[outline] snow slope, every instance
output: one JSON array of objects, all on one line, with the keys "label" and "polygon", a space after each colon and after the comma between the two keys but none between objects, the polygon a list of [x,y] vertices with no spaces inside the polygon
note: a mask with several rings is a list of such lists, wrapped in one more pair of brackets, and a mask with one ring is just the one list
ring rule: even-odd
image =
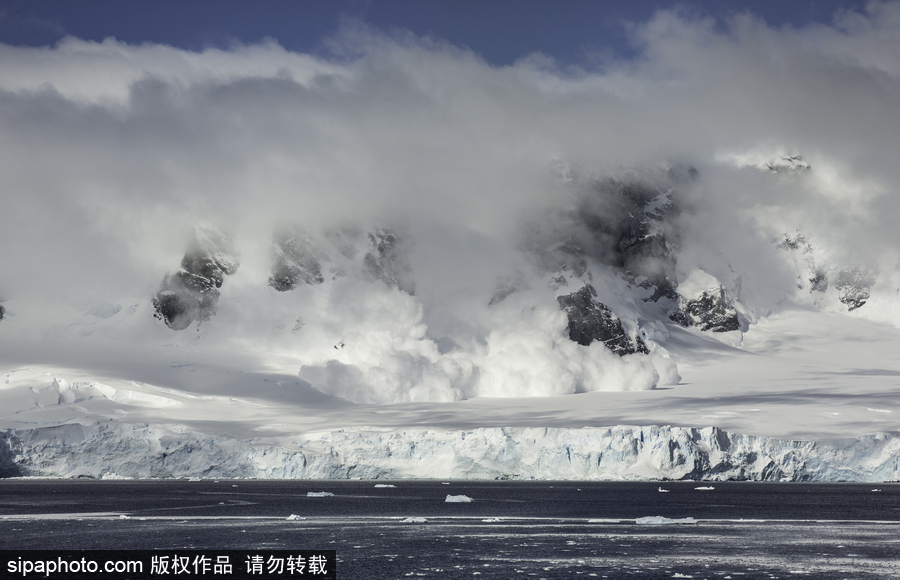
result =
[{"label": "snow slope", "polygon": [[[596,392],[552,397],[480,398],[442,403],[357,404],[323,394],[279,369],[237,371],[200,352],[172,348],[144,358],[141,365],[110,359],[88,371],[42,364],[13,368],[6,362],[0,380],[3,473],[7,475],[169,477],[373,477],[601,479],[720,479],[840,481],[898,480],[900,418],[896,395],[900,366],[896,356],[900,335],[896,328],[843,314],[798,309],[760,320],[745,334],[739,347],[727,344],[730,338],[672,326],[668,345],[683,377],[680,385],[639,392]],[[50,352],[48,358],[77,358],[78,352]],[[126,372],[147,382],[114,378]]]}]

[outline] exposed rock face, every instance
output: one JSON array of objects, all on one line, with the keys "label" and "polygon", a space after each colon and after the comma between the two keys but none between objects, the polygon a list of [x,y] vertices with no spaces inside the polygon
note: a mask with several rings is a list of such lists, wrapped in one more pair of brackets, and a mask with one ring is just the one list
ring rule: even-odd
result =
[{"label": "exposed rock face", "polygon": [[633,339],[626,333],[618,317],[605,305],[595,300],[596,292],[592,286],[586,285],[572,294],[557,297],[560,307],[564,309],[568,318],[568,331],[570,339],[583,346],[587,346],[596,341],[601,341],[611,350],[621,356],[637,352],[648,353],[648,349],[639,336]]},{"label": "exposed rock face", "polygon": [[811,167],[800,155],[786,156],[774,161],[764,163],[758,166],[759,169],[773,173],[799,173],[809,171]]},{"label": "exposed rock face", "polygon": [[274,232],[272,245],[273,257],[272,272],[269,278],[269,285],[274,289],[282,292],[292,290],[301,284],[312,285],[324,283],[319,260],[316,256],[317,252],[309,237],[302,233],[298,227],[286,227]]},{"label": "exposed rock face", "polygon": [[414,284],[412,280],[412,271],[407,256],[405,246],[402,239],[392,230],[384,228],[380,228],[369,234],[369,248],[363,259],[363,268],[369,276],[382,281],[389,286],[398,288],[410,294],[414,294]]},{"label": "exposed rock face", "polygon": [[174,274],[166,275],[159,290],[153,298],[154,316],[174,330],[183,330],[196,320],[200,322],[208,320],[215,315],[219,292],[224,280],[224,276],[234,274],[239,266],[239,259],[228,236],[211,227],[196,227],[193,238],[181,263],[181,269]]},{"label": "exposed rock face", "polygon": [[828,287],[828,281],[826,273],[821,270],[815,270],[809,279],[810,285],[810,292],[825,292]]},{"label": "exposed rock face", "polygon": [[853,268],[841,271],[835,284],[841,302],[848,305],[850,311],[854,310],[864,305],[870,296],[870,288],[874,284],[876,277],[876,273],[858,268]]},{"label": "exposed rock face", "polygon": [[590,264],[611,268],[625,278],[653,292],[647,300],[656,301],[663,297],[674,298],[676,230],[673,218],[680,211],[675,203],[676,189],[688,186],[696,176],[695,169],[670,169],[663,173],[632,175],[622,179],[597,179],[584,183],[577,195],[575,205],[562,213],[554,230],[552,225],[536,223],[530,226],[524,248],[535,260],[538,269],[557,277],[561,274],[591,282]]},{"label": "exposed rock face", "polygon": [[0,320],[2,320],[5,314],[5,309],[1,304],[0,306]]},{"label": "exposed rock face", "polygon": [[678,308],[670,314],[670,319],[685,327],[696,326],[704,331],[723,332],[739,330],[740,326],[738,315],[733,305],[726,295],[724,288],[720,287],[717,291],[712,289],[703,292],[699,297],[688,299],[681,296],[678,297]]}]

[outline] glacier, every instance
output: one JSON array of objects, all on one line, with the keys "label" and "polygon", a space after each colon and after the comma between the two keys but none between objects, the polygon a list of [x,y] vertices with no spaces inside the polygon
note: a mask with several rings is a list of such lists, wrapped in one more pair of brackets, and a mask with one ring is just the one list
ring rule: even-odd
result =
[{"label": "glacier", "polygon": [[466,430],[355,428],[308,434],[291,439],[243,438],[210,435],[176,425],[123,423],[103,420],[92,425],[71,424],[29,429],[8,429],[0,437],[0,476],[82,478],[186,478],[386,479],[595,480],[626,481],[657,480],[809,482],[879,482],[900,480],[900,438],[886,432],[829,441],[800,441],[725,432],[717,427],[691,428],[664,426],[588,428],[482,428]]}]

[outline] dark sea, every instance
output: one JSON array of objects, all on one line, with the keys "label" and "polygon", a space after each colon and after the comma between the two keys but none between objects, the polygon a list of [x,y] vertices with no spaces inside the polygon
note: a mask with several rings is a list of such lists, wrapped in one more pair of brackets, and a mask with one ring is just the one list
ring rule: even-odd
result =
[{"label": "dark sea", "polygon": [[[900,484],[813,484],[664,482],[638,483],[583,482],[295,481],[226,480],[214,481],[0,480],[0,550],[72,550],[153,549],[162,554],[188,554],[211,550],[336,550],[338,579],[567,579],[571,578],[648,579],[688,578],[701,579],[863,579],[900,578]],[[446,502],[448,496],[465,496],[473,501]],[[660,524],[638,523],[650,515]]]}]

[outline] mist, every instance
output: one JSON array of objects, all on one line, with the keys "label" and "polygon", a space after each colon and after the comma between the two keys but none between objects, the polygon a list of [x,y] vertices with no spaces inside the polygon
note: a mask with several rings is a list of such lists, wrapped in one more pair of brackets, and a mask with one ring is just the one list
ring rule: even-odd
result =
[{"label": "mist", "polygon": [[[559,65],[541,54],[524,55],[513,66],[493,67],[463,46],[348,23],[330,42],[326,57],[292,53],[273,43],[191,52],[160,45],[127,45],[110,38],[100,44],[71,38],[46,48],[0,47],[0,297],[8,313],[0,325],[3,340],[33,340],[36,352],[47,337],[70,337],[73,321],[91,325],[94,336],[117,337],[140,352],[147,346],[190,340],[206,349],[241,348],[265,368],[289,369],[320,390],[358,402],[458,399],[479,396],[557,395],[594,390],[637,390],[677,381],[677,371],[662,351],[619,358],[598,343],[584,348],[565,337],[566,320],[527,248],[533,224],[564,228],[566,212],[601,180],[694,167],[698,178],[681,189],[679,277],[701,267],[728,286],[741,276],[743,307],[764,316],[794,292],[794,275],[772,240],[800,231],[838,264],[874,263],[889,276],[897,264],[900,167],[900,2],[873,3],[864,13],[839,13],[831,25],[774,28],[748,13],[723,23],[666,10],[629,30],[639,56],[589,69]],[[273,232],[283,223],[295,224],[318,239],[349,224],[363,231],[388,226],[409,240],[408,261],[416,282],[413,294],[353,275],[279,294],[267,285]],[[196,224],[211,224],[232,236],[242,265],[223,285],[215,317],[178,335],[150,316],[150,299],[166,275],[178,268]],[[775,175],[756,166],[798,154],[812,167],[803,175]],[[600,258],[592,267],[611,307],[623,282],[605,274]],[[499,284],[518,279],[519,291],[493,308],[488,305]]]}]

